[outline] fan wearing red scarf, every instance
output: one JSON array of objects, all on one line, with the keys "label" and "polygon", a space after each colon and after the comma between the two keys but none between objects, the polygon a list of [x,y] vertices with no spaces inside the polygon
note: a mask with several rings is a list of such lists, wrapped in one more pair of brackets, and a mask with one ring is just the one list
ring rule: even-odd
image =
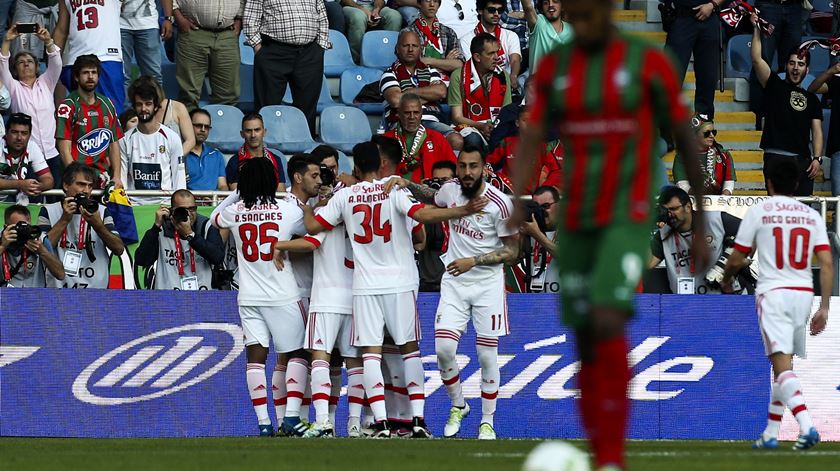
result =
[{"label": "fan wearing red scarf", "polygon": [[254,157],[263,157],[269,159],[275,169],[278,180],[277,192],[285,192],[285,175],[280,158],[263,145],[266,133],[262,116],[256,112],[243,116],[240,134],[244,140],[244,144],[239,150],[237,155],[228,160],[225,171],[230,190],[236,190],[238,185],[239,171],[245,161]]},{"label": "fan wearing red scarf", "polygon": [[471,45],[474,38],[484,33],[493,35],[501,46],[497,53],[498,57],[497,65],[513,78],[511,85],[515,91],[519,86],[516,79],[519,75],[522,61],[520,41],[516,33],[500,26],[501,14],[506,11],[506,2],[499,0],[477,0],[476,5],[479,21],[473,31],[461,38],[461,47],[463,51],[472,50]]},{"label": "fan wearing red scarf", "polygon": [[510,76],[496,65],[500,44],[492,34],[483,33],[473,38],[470,45],[471,59],[465,63],[463,68],[456,70],[452,75],[448,92],[448,103],[451,107],[452,121],[464,138],[463,142],[486,150],[487,142],[497,120],[501,108],[511,103]]},{"label": "fan wearing red scarf", "polygon": [[456,69],[462,66],[464,61],[464,54],[460,47],[457,35],[453,29],[441,23],[437,17],[437,13],[441,5],[441,0],[419,0],[419,15],[406,29],[417,33],[421,40],[421,56],[424,63],[439,70],[442,74],[446,74],[445,79]]}]

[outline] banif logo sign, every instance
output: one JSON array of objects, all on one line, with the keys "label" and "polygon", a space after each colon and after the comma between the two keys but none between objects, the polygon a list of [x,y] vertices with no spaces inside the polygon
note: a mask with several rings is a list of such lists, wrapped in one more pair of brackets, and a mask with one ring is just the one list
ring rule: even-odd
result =
[{"label": "banif logo sign", "polygon": [[244,341],[240,326],[234,324],[214,323],[196,323],[154,332],[126,343],[102,355],[81,372],[72,385],[72,393],[76,399],[93,405],[106,406],[126,404],[156,399],[178,392],[207,380],[232,363],[244,349]]}]

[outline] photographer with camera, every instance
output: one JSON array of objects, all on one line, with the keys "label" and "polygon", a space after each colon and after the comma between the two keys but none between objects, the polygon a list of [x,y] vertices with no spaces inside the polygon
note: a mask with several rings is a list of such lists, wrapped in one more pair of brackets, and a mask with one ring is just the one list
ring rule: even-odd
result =
[{"label": "photographer with camera", "polygon": [[[416,253],[416,257],[420,279],[419,290],[423,292],[439,292],[441,280],[446,268],[440,259],[446,239],[445,223],[425,224],[426,239],[424,249]],[[447,182],[456,177],[456,165],[449,161],[438,161],[432,167],[432,178],[424,180],[423,184],[437,191]]]},{"label": "photographer with camera", "polygon": [[[660,195],[658,201],[660,212],[659,222],[665,223],[654,234],[651,243],[651,256],[649,260],[648,269],[654,268],[664,260],[671,292],[675,294],[720,294],[720,284],[726,259],[731,252],[741,220],[727,213],[718,211],[705,211],[705,227],[704,232],[712,260],[718,261],[705,272],[696,271],[690,248],[692,243],[695,215],[688,193],[676,186],[667,186]],[[736,291],[744,288],[740,286]]]},{"label": "photographer with camera", "polygon": [[63,280],[65,276],[64,268],[55,254],[55,250],[39,227],[31,225],[31,217],[28,209],[21,205],[12,205],[5,210],[4,217],[5,226],[0,235],[0,263],[2,263],[2,279],[0,279],[0,287],[14,287],[21,288],[46,287],[45,267],[55,279]]},{"label": "photographer with camera", "polygon": [[527,286],[529,292],[559,292],[559,280],[556,268],[552,261],[556,254],[555,238],[556,230],[556,205],[559,201],[560,195],[556,187],[544,185],[536,188],[532,194],[532,200],[524,203],[526,216],[525,220],[521,225],[521,233],[529,237],[522,237]]},{"label": "photographer with camera", "polygon": [[100,204],[90,195],[95,183],[99,181],[96,171],[83,163],[73,162],[65,169],[62,180],[65,197],[62,201],[43,206],[39,215],[38,225],[58,252],[58,258],[62,261],[66,277],[63,281],[48,274],[47,286],[81,289],[92,288],[108,289],[110,274],[110,252],[120,256],[125,250],[124,244],[113,224],[113,220],[107,208]]},{"label": "photographer with camera", "polygon": [[170,199],[170,208],[162,206],[156,211],[154,224],[145,233],[135,253],[135,264],[142,267],[151,267],[158,261],[152,282],[146,284],[157,290],[211,290],[212,266],[222,263],[224,256],[224,245],[218,229],[212,225],[207,217],[198,214],[195,197],[190,191],[181,189],[175,192]]}]

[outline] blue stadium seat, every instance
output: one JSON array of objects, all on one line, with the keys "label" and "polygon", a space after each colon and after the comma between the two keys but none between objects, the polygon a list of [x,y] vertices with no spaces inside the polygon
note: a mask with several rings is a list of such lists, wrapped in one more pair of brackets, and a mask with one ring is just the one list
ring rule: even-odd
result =
[{"label": "blue stadium seat", "polygon": [[331,29],[329,32],[329,38],[332,44],[332,48],[325,51],[324,56],[324,76],[331,78],[340,77],[343,71],[349,68],[357,66],[353,61],[349,44],[345,36],[341,32]]},{"label": "blue stadium seat", "polygon": [[254,65],[254,49],[247,44],[245,39],[244,32],[239,37],[240,60],[241,64]]},{"label": "blue stadium seat", "polygon": [[368,114],[378,114],[384,111],[384,103],[354,103],[353,101],[363,87],[370,83],[379,81],[382,74],[381,70],[363,67],[355,67],[344,71],[341,75],[340,84],[340,101],[346,105],[357,107]]},{"label": "blue stadium seat", "polygon": [[[343,173],[352,174],[353,165],[350,161],[349,157],[343,152],[341,150],[337,150],[338,156],[339,174]],[[308,153],[312,152],[318,145],[306,150],[307,154]]]},{"label": "blue stadium seat", "polygon": [[369,122],[364,112],[357,108],[346,106],[336,106],[325,109],[321,115],[320,126],[320,135],[322,141],[331,145],[346,153],[351,153],[353,146],[361,142],[370,140],[372,135]]},{"label": "blue stadium seat", "polygon": [[263,107],[260,112],[264,120],[266,131],[265,143],[269,148],[277,148],[285,153],[291,153],[302,152],[317,144],[311,136],[305,114],[295,107],[283,105],[272,105]]},{"label": "blue stadium seat", "polygon": [[[339,105],[332,98],[329,88],[329,85],[326,77],[324,77],[322,83],[321,90],[316,109],[317,113],[320,114],[325,108]],[[282,100],[283,104],[290,105],[293,103],[293,98],[291,92],[291,87],[287,86],[286,91]]]},{"label": "blue stadium seat", "polygon": [[208,105],[203,108],[211,115],[212,128],[207,141],[210,145],[219,149],[224,153],[232,153],[237,151],[242,146],[243,142],[240,133],[242,123],[243,115],[242,111],[235,107],[227,105]]},{"label": "blue stadium seat", "polygon": [[361,65],[366,67],[377,68],[383,70],[388,67],[396,61],[395,49],[399,33],[398,31],[387,31],[375,30],[366,32],[362,39],[361,50]]},{"label": "blue stadium seat", "polygon": [[750,49],[752,36],[747,34],[733,36],[729,41],[726,48],[726,66],[725,68],[726,76],[732,78],[749,78],[751,70],[751,64]]},{"label": "blue stadium seat", "polygon": [[813,7],[813,12],[833,12],[834,0],[810,0]]},{"label": "blue stadium seat", "polygon": [[278,164],[280,165],[284,174],[285,178],[284,183],[288,189],[291,185],[288,174],[287,169],[288,165],[288,159],[284,153],[277,149],[268,147],[268,150],[277,156],[279,160]]},{"label": "blue stadium seat", "polygon": [[[831,58],[828,49],[819,46],[815,46],[809,49],[811,58],[810,57],[809,73],[815,77],[820,75],[830,67]],[[810,39],[814,39],[811,37],[801,39],[803,42]]]}]

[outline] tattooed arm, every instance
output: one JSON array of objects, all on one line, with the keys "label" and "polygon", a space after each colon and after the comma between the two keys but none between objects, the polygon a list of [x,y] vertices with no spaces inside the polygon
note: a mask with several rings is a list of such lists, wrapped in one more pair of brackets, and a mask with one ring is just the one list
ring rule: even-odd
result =
[{"label": "tattooed arm", "polygon": [[396,177],[387,181],[383,190],[386,195],[395,187],[402,188],[407,188],[411,193],[414,198],[423,203],[430,204],[435,204],[435,197],[438,191],[426,185],[418,184],[404,178]]},{"label": "tattooed arm", "polygon": [[485,265],[494,265],[502,263],[514,263],[518,258],[520,253],[518,239],[518,235],[511,236],[502,238],[503,247],[492,252],[471,257],[461,258],[450,263],[447,267],[447,271],[452,275],[456,277],[471,270],[474,266]]}]

